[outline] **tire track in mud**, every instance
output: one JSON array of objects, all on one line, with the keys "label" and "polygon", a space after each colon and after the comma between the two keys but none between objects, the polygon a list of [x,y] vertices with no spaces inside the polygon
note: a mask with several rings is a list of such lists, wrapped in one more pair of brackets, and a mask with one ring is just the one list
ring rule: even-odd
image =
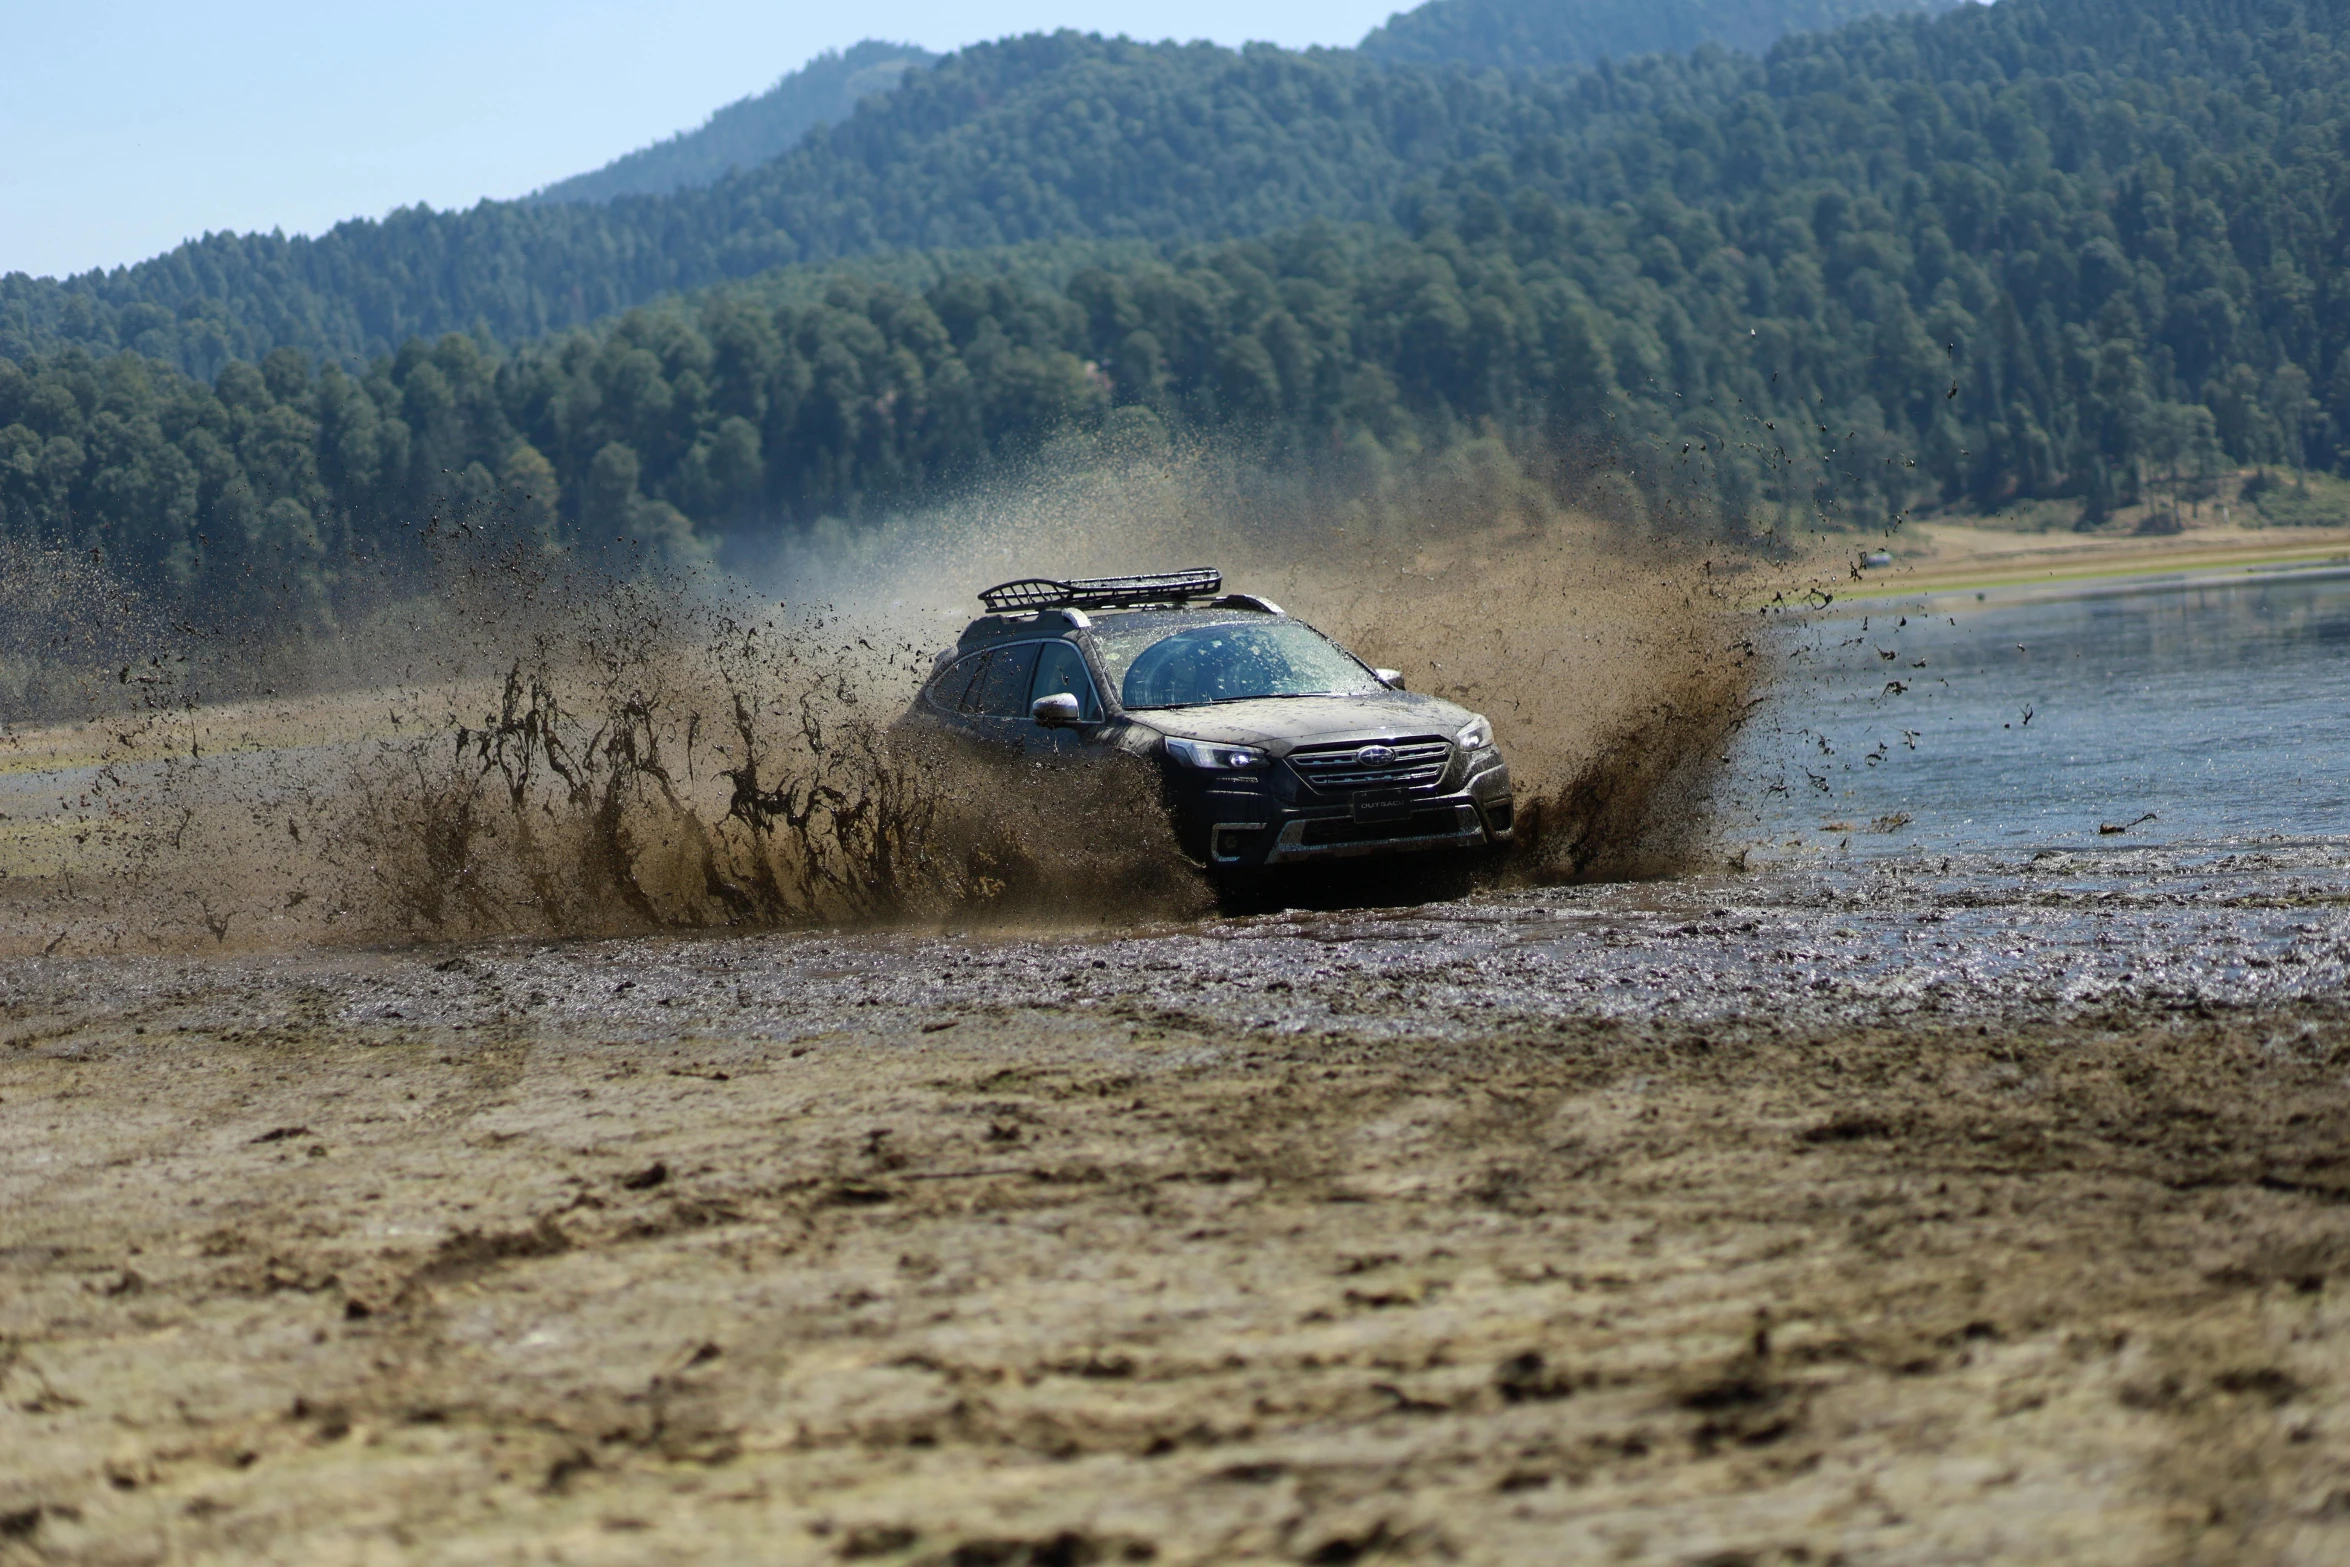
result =
[{"label": "tire track in mud", "polygon": [[[2231,909],[2277,873],[2305,894],[2330,871],[2294,863],[2230,880],[2186,867],[2160,906],[2098,917],[2163,958],[2141,986],[2052,1007],[1995,965],[1956,965],[1939,1007],[1844,976],[2008,911],[1968,912],[1916,877],[1856,876],[1570,892],[1105,933],[824,935],[469,947],[268,961],[20,965],[0,1021],[64,1032],[0,1055],[10,1404],[29,1436],[1,1453],[0,1507],[47,1556],[487,1558],[553,1543],[578,1560],[743,1553],[814,1562],[1620,1557],[1627,1560],[2324,1559],[2333,1539],[2350,1347],[2333,1309],[2350,1276],[2341,1148],[2350,1146],[2350,1023],[2328,986],[2336,923]],[[2017,959],[2061,980],[2068,949],[2042,939]]]},{"label": "tire track in mud", "polygon": [[[1572,1545],[1682,1561],[1713,1551],[1932,1559],[2021,1527],[2039,1544],[2106,1536],[2109,1556],[2265,1551],[2329,1440],[2275,1435],[2276,1410],[2337,1408],[2340,1344],[2279,1333],[2278,1314],[2325,1295],[2350,1253],[2339,1210],[2259,1184],[2343,1145],[2342,1023],[2304,1016],[2299,1066],[2263,1045],[2287,1019],[2121,1019],[2030,1034],[1608,1025],[1442,1040],[1135,1034],[1054,1007],[924,1033],[913,1007],[802,1045],[579,1041],[535,1024],[527,1071],[457,1093],[501,1123],[454,1114],[371,1143],[356,1128],[405,1086],[311,1123],[334,1152],[295,1164],[308,1191],[226,1182],[337,1290],[278,1286],[234,1301],[277,1327],[215,1352],[277,1396],[126,1459],[60,1447],[36,1465],[38,1534],[66,1555],[210,1500],[221,1550],[240,1526],[331,1560],[350,1521],[390,1507],[413,1546],[442,1558],[559,1537],[615,1559],[672,1530],[710,1545],[746,1528],[795,1557],[946,1560],[991,1541],[1090,1559],[1475,1555],[1522,1560]],[[313,1074],[277,1102],[319,1105],[323,1088],[445,1080],[458,1039],[437,1027],[252,1044]],[[71,1312],[42,1327],[44,1367],[95,1417],[142,1381],[95,1374],[135,1350],[86,1341]],[[140,1293],[76,1311],[185,1313],[176,1332],[203,1338],[218,1279],[157,1269]],[[300,1233],[323,1210],[364,1213],[369,1189],[404,1208],[413,1240]],[[78,1069],[156,1076],[153,1055],[99,1035]],[[455,1202],[422,1203],[396,1177],[463,1170]],[[2236,1457],[2210,1471],[2165,1456],[2185,1440]],[[1954,1461],[1983,1473],[1956,1493],[1933,1477]],[[371,1255],[384,1279],[367,1298],[347,1286]],[[580,1116],[612,1104],[615,1138]],[[728,1075],[671,1077],[685,1057]]]}]

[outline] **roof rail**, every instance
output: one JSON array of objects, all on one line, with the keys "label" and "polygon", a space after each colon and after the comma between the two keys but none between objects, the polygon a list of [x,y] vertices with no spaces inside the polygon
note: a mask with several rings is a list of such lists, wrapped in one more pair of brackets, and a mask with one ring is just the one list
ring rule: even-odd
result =
[{"label": "roof rail", "polygon": [[996,614],[1056,608],[1113,608],[1176,604],[1219,593],[1222,581],[1220,572],[1207,567],[1173,572],[1092,579],[1018,579],[983,590],[977,597],[989,611]]}]

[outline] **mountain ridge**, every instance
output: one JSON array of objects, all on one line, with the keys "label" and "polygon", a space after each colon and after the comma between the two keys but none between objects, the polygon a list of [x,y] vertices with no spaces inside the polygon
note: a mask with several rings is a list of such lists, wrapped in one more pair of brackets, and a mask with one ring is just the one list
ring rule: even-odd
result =
[{"label": "mountain ridge", "polygon": [[[1488,87],[1469,81],[1481,67],[1386,65],[1359,51],[1222,50],[1060,33],[997,41],[960,51],[910,79],[926,90],[865,96],[837,121],[813,125],[781,156],[663,196],[623,192],[595,201],[527,199],[438,212],[419,206],[341,223],[315,237],[212,232],[143,262],[60,280],[0,275],[0,355],[21,357],[74,342],[100,352],[128,346],[201,375],[285,345],[354,363],[415,335],[463,329],[512,343],[580,324],[679,289],[888,246],[955,248],[1087,235],[1182,242],[1259,232],[1308,218],[1381,218],[1398,179],[1482,151],[1501,155],[1513,107],[1490,104],[1482,147],[1432,145],[1416,127],[1447,125]],[[1235,153],[1230,138],[1212,135],[1168,93],[1203,95],[1203,112],[1274,130],[1274,141]],[[1121,59],[1169,61],[1169,82],[1119,85],[1097,79]],[[1103,135],[1182,148],[1182,154],[1104,160]],[[1106,121],[1073,114],[1064,87],[1103,94]],[[1334,103],[1354,113],[1352,124],[1291,130]],[[898,173],[910,159],[928,159],[925,187],[908,191]],[[1185,200],[1149,211],[1153,181],[1180,188]],[[1643,72],[1628,65],[1601,96],[1636,90]],[[1007,153],[992,164],[970,144],[991,135]],[[1557,85],[1531,118],[1561,120]],[[1037,135],[1002,105],[1019,94]],[[1374,71],[1412,79],[1418,86],[1371,85]],[[1200,82],[1206,60],[1227,79],[1221,89]],[[1055,70],[1096,78],[1055,84]]]},{"label": "mountain ridge", "polygon": [[[1576,0],[1528,6],[1520,0],[1430,0],[1370,31],[1353,49],[1383,63],[1487,65],[1505,69],[1578,68],[1647,53],[1686,52],[1710,43],[1760,55],[1784,33],[1827,29],[1868,15],[1934,12],[1964,0]],[[719,108],[700,125],[624,155],[595,170],[550,183],[520,199],[527,202],[600,201],[626,194],[668,194],[783,155],[817,125],[838,122],[865,98],[894,86],[907,69],[932,66],[944,57],[915,45],[868,39],[844,51],[826,50],[767,89]]]},{"label": "mountain ridge", "polygon": [[1406,179],[1479,155],[1507,156],[1528,129],[1565,137],[1656,92],[1716,91],[1755,63],[1634,64],[1579,97],[1564,80],[1509,79],[1464,68],[1380,67],[1349,52],[1134,43],[1063,31],[966,48],[809,136],[781,158],[669,196],[621,196],[605,203],[481,203],[458,212],[401,209],[380,220],[349,220],[317,238],[212,234],[137,266],[57,282],[0,277],[0,355],[20,357],[51,342],[134,348],[202,375],[284,345],[351,361],[394,350],[407,337],[459,329],[513,342],[587,322],[679,289],[885,247],[965,248],[1061,237],[1140,238],[1176,243],[1259,232],[1309,218],[1381,218]]},{"label": "mountain ridge", "polygon": [[739,167],[750,167],[782,154],[817,126],[837,122],[866,98],[895,87],[906,71],[934,65],[942,57],[916,45],[868,39],[842,50],[826,50],[768,88],[713,111],[701,125],[626,154],[594,170],[556,181],[521,198],[527,203],[606,201],[621,195],[659,195],[712,182]]}]

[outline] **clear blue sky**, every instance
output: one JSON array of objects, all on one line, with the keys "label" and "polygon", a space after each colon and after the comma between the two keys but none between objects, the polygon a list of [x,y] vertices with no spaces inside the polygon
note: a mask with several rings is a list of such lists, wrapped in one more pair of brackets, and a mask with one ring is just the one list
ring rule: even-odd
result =
[{"label": "clear blue sky", "polygon": [[1140,37],[1347,45],[1411,0],[1295,0],[1283,6],[1220,0],[879,0],[828,6],[711,0],[618,4],[605,0],[412,0],[396,4],[340,4],[330,0],[77,0],[72,5],[7,5],[5,85],[0,104],[0,271],[53,275],[134,262],[210,229],[316,232],[340,219],[421,201],[440,208],[519,194],[700,122],[713,108],[763,88],[819,51],[875,36],[938,48],[1060,25]]}]

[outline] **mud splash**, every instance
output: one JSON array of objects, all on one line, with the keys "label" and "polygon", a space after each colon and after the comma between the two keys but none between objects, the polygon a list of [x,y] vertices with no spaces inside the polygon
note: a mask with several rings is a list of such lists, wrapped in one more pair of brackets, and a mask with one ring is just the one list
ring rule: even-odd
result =
[{"label": "mud splash", "polygon": [[361,768],[347,837],[402,929],[443,935],[542,929],[569,934],[637,929],[1063,918],[1201,903],[1139,778],[1116,775],[1086,790],[1012,766],[938,766],[889,730],[927,667],[918,650],[824,609],[792,615],[735,594],[643,582],[563,586],[560,611],[503,670],[494,701],[450,687],[419,738],[385,744]]},{"label": "mud splash", "polygon": [[1533,462],[1492,439],[1467,442],[1421,468],[1358,492],[1332,491],[1217,452],[1157,439],[1106,440],[1043,462],[1000,490],[786,563],[778,576],[891,616],[912,640],[962,624],[973,586],[1011,576],[1110,573],[1151,565],[1216,563],[1231,586],[1270,596],[1411,683],[1491,716],[1519,786],[1520,842],[1482,877],[1514,883],[1671,875],[1721,858],[1709,806],[1729,742],[1771,676],[1756,607],[1801,575],[1746,541],[1717,539],[1643,501],[1615,453]]},{"label": "mud splash", "polygon": [[1721,859],[1709,805],[1731,738],[1751,711],[1768,671],[1740,596],[1751,580],[1720,553],[1689,561],[1674,541],[1629,536],[1570,514],[1526,519],[1421,548],[1393,586],[1341,601],[1348,637],[1378,663],[1427,674],[1418,686],[1490,716],[1511,763],[1518,790],[1518,840],[1490,873],[1505,884],[1634,879],[1680,874]]},{"label": "mud splash", "polygon": [[920,921],[1054,921],[1207,907],[1140,778],[1040,779],[925,764],[888,733],[927,666],[927,651],[827,609],[787,610],[732,583],[652,572],[616,579],[502,533],[492,517],[455,532],[438,553],[432,591],[345,629],[338,661],[371,663],[378,677],[359,690],[206,698],[200,656],[162,663],[155,690],[78,676],[79,718],[0,730],[0,947],[45,953],[270,947],[326,941]]},{"label": "mud splash", "polygon": [[[1067,453],[993,493],[783,562],[764,585],[646,567],[626,576],[560,556],[486,509],[435,529],[431,580],[346,625],[312,689],[289,690],[287,649],[156,658],[134,685],[81,685],[79,719],[9,730],[13,818],[0,826],[0,947],[17,951],[221,949],[334,941],[903,922],[1008,924],[1191,917],[1212,907],[1213,892],[1176,851],[1150,777],[947,765],[908,752],[890,728],[985,580],[1210,560],[1428,689],[1490,714],[1521,782],[1519,844],[1475,873],[1486,883],[1670,874],[1710,855],[1705,802],[1727,736],[1743,716],[1761,669],[1743,629],[1748,565],[1648,519],[1568,503],[1555,474],[1534,478],[1497,446],[1474,445],[1413,478],[1358,495],[1327,495],[1206,454],[1157,446]],[[1387,896],[1457,892],[1458,876],[1404,876]]]}]

